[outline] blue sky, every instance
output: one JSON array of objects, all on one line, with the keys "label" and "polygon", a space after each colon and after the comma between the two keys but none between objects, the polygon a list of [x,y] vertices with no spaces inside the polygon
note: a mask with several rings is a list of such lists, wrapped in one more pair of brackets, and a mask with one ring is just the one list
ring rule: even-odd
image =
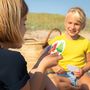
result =
[{"label": "blue sky", "polygon": [[78,6],[82,8],[85,12],[88,18],[90,18],[90,8],[89,10],[90,6],[90,0],[25,0],[29,8],[30,13],[31,12],[42,13],[47,13],[58,14],[65,15],[69,8],[76,6]]}]

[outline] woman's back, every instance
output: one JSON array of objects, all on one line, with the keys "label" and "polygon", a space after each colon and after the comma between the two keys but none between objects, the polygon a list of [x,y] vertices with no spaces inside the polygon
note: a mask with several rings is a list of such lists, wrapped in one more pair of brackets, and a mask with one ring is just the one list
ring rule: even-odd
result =
[{"label": "woman's back", "polygon": [[17,90],[16,88],[18,88],[18,90],[23,86],[23,83],[27,83],[26,82],[29,78],[29,76],[26,69],[26,63],[23,57],[19,52],[7,50],[8,49],[0,49],[0,90],[8,90],[6,89],[13,90]]}]

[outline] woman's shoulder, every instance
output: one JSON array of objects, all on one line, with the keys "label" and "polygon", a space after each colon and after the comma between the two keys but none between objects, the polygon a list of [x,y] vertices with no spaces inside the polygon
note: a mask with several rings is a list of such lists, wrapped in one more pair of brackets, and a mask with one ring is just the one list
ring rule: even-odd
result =
[{"label": "woman's shoulder", "polygon": [[9,50],[1,48],[0,49],[0,62],[10,62],[11,63],[16,62],[21,60],[25,60],[24,59],[20,52],[16,51]]},{"label": "woman's shoulder", "polygon": [[[24,66],[26,66],[27,63],[26,62],[24,58],[19,52],[5,49],[0,49],[0,67],[3,69],[7,68],[7,70],[12,69],[10,70],[15,70],[19,69]],[[17,69],[17,67],[18,67],[18,68]]]},{"label": "woman's shoulder", "polygon": [[20,52],[11,50],[0,48],[0,56],[9,56],[16,55],[20,54]]}]

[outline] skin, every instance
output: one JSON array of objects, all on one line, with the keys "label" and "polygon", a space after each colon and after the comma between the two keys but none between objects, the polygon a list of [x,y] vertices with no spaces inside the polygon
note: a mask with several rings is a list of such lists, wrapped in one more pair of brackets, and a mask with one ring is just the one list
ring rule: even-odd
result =
[{"label": "skin", "polygon": [[22,35],[24,38],[24,35],[26,31],[26,25],[25,27],[26,24],[25,23],[27,19],[27,16],[25,16],[21,19],[20,30]]},{"label": "skin", "polygon": [[79,17],[80,16],[73,15],[73,13],[69,13],[66,18],[65,22],[66,36],[68,39],[73,39],[71,40],[76,39],[80,38],[79,37],[79,33],[81,30],[83,26],[79,20],[78,21]]}]

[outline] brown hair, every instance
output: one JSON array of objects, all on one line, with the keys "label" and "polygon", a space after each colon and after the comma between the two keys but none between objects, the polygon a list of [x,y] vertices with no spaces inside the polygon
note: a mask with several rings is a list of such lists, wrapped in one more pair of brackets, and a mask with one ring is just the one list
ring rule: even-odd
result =
[{"label": "brown hair", "polygon": [[24,0],[22,0],[21,11],[21,17],[25,16],[28,12],[28,8]]},{"label": "brown hair", "polygon": [[23,40],[20,30],[20,22],[21,18],[27,14],[28,10],[28,8],[25,2],[23,1],[25,0],[0,0],[0,43],[12,43],[10,44],[17,43],[22,43],[23,41]]}]

